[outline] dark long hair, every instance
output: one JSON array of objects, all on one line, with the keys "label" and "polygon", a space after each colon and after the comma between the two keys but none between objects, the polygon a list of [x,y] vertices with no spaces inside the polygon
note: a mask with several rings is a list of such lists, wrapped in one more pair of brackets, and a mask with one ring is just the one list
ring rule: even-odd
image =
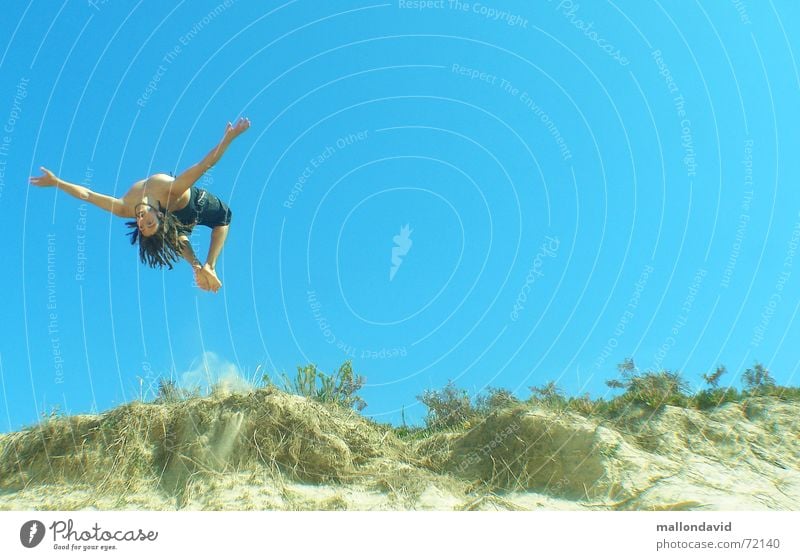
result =
[{"label": "dark long hair", "polygon": [[139,244],[139,254],[141,262],[153,268],[160,268],[165,266],[172,270],[172,263],[180,261],[186,241],[180,238],[191,233],[191,228],[181,223],[173,214],[162,207],[158,201],[158,210],[164,215],[159,220],[159,224],[155,233],[150,236],[143,236],[138,228],[137,222],[133,220],[125,223],[132,230],[126,234],[130,236],[132,245]]}]

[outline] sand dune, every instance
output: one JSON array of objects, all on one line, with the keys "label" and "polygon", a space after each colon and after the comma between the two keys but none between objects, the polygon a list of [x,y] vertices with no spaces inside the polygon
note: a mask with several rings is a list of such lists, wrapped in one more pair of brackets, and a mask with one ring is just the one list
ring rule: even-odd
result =
[{"label": "sand dune", "polygon": [[745,403],[729,403],[708,412],[666,406],[655,412],[636,408],[613,420],[523,404],[494,413],[467,431],[437,433],[420,439],[400,438],[389,426],[377,425],[352,411],[329,407],[270,388],[243,394],[222,394],[171,404],[128,404],[101,415],[54,418],[30,429],[0,436],[0,509],[99,510],[534,510],[800,510],[800,403],[786,403],[773,398],[754,398]]}]

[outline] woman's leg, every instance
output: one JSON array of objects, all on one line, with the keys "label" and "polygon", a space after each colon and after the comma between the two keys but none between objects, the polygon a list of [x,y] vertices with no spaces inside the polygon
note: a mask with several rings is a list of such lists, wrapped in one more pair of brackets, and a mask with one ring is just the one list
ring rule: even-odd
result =
[{"label": "woman's leg", "polygon": [[205,291],[210,291],[208,280],[206,275],[202,273],[202,264],[196,257],[191,244],[189,237],[184,235],[179,237],[183,244],[182,257],[191,265],[195,279],[195,284],[201,289]]},{"label": "woman's leg", "polygon": [[220,254],[226,239],[230,225],[216,226],[212,230],[208,255],[206,260],[206,264],[210,265],[211,269],[214,270],[216,266],[216,261]]}]

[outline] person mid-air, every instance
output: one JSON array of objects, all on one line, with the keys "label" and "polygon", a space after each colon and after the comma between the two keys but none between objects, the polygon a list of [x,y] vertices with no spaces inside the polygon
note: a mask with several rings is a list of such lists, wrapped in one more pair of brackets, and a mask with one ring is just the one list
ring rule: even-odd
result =
[{"label": "person mid-air", "polygon": [[[46,168],[40,167],[43,175],[29,179],[32,185],[43,187],[55,186],[70,195],[93,204],[120,217],[136,219],[128,222],[132,245],[138,242],[141,262],[155,268],[166,266],[170,269],[182,257],[192,265],[197,285],[204,290],[217,292],[222,285],[215,271],[216,263],[227,236],[232,214],[228,206],[211,193],[194,186],[195,182],[220,159],[232,141],[250,127],[249,119],[242,118],[234,125],[228,123],[222,140],[201,161],[174,178],[167,174],[156,174],[136,182],[123,197],[117,198],[97,193],[85,187],[61,180]],[[205,265],[196,258],[188,237],[196,224],[212,228],[210,244]]]}]

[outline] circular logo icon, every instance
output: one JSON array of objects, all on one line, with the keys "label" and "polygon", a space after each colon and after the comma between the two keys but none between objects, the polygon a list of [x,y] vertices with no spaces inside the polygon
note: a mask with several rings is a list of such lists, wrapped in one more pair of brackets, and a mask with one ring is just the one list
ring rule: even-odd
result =
[{"label": "circular logo icon", "polygon": [[45,527],[43,523],[37,520],[32,520],[23,524],[23,525],[20,531],[20,539],[23,546],[27,548],[33,548],[39,545],[42,541],[45,535]]}]

